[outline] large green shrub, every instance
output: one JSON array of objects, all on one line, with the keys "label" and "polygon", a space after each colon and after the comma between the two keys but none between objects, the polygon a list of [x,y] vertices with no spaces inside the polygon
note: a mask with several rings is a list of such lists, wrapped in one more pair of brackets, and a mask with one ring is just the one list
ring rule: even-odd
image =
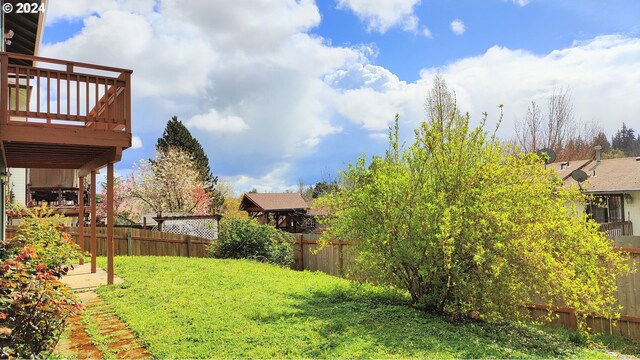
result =
[{"label": "large green shrub", "polygon": [[359,252],[358,265],[376,279],[408,289],[416,306],[429,310],[491,320],[524,316],[527,312],[523,305],[534,302],[553,303],[573,307],[579,315],[595,313],[611,316],[616,312],[614,295],[617,276],[627,270],[624,254],[613,251],[612,244],[598,229],[598,225],[579,210],[578,204],[584,203],[584,197],[576,188],[566,189],[553,169],[543,167],[543,161],[535,154],[520,154],[484,131],[484,121],[475,129],[470,128],[468,116],[454,115],[446,122],[424,122],[415,133],[415,142],[405,149],[398,142],[398,121],[394,132],[390,130],[390,146],[384,158],[375,157],[368,161],[362,157],[341,174],[342,191],[328,195],[324,203],[331,211],[323,238],[353,240]]},{"label": "large green shrub", "polygon": [[50,217],[50,212],[43,209],[36,211],[33,217],[25,218],[18,230],[18,234],[11,240],[0,243],[0,357],[12,356],[23,358],[46,356],[54,347],[69,318],[81,310],[81,306],[68,287],[60,282],[59,278],[68,271],[68,264],[82,256],[78,246],[73,241],[69,235],[60,231],[58,227],[59,222],[57,217]]},{"label": "large green shrub", "polygon": [[268,225],[261,225],[252,219],[246,219],[232,218],[221,221],[218,239],[209,249],[213,257],[219,258],[252,259],[264,262],[286,266],[291,265],[294,259],[292,245],[294,241],[293,235],[277,229]]}]

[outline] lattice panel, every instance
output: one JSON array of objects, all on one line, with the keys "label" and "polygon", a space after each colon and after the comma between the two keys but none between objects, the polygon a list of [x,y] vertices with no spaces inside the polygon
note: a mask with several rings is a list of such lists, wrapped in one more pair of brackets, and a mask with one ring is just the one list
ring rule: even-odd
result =
[{"label": "lattice panel", "polygon": [[[214,217],[209,219],[177,219],[165,220],[162,224],[162,231],[171,233],[195,236],[207,239],[218,239],[218,221]],[[158,230],[157,224],[152,230]]]}]

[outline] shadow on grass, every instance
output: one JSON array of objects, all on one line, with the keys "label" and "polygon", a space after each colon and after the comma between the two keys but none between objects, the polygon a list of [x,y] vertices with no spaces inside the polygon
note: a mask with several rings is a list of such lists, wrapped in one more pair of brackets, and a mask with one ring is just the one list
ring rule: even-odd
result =
[{"label": "shadow on grass", "polygon": [[[396,291],[377,288],[375,293],[370,292],[372,288],[361,284],[322,292],[317,290],[309,295],[292,295],[296,301],[295,317],[299,323],[314,324],[315,332],[324,340],[312,351],[312,356],[325,357],[397,357],[436,357],[481,358],[487,357],[510,358],[534,357],[539,358],[584,356],[581,346],[571,342],[566,332],[548,332],[532,326],[509,323],[460,322],[446,317],[433,315],[411,308],[408,299]],[[274,314],[253,320],[268,323],[282,319],[282,314]]]}]

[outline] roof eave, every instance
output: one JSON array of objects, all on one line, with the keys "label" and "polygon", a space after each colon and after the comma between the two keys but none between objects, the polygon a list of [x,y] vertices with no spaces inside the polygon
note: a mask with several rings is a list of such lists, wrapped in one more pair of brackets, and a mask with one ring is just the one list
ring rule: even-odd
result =
[{"label": "roof eave", "polygon": [[583,191],[584,193],[595,194],[601,193],[602,194],[607,193],[605,194],[623,193],[636,192],[640,192],[640,188],[634,188],[636,189],[631,188],[633,189],[604,189],[592,190],[584,189]]}]

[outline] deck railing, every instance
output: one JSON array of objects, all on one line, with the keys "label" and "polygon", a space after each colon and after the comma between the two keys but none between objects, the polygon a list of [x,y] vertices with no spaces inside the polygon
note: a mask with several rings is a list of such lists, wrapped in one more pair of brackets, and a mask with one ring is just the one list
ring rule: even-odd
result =
[{"label": "deck railing", "polygon": [[130,82],[131,70],[122,69],[91,64],[68,61],[9,53],[0,53],[0,121],[6,124],[19,125],[40,123],[46,126],[80,126],[98,129],[131,132],[131,91]]},{"label": "deck railing", "polygon": [[600,230],[606,232],[606,236],[633,236],[633,227],[631,221],[624,221],[622,222],[618,222],[604,223],[600,224]]}]

